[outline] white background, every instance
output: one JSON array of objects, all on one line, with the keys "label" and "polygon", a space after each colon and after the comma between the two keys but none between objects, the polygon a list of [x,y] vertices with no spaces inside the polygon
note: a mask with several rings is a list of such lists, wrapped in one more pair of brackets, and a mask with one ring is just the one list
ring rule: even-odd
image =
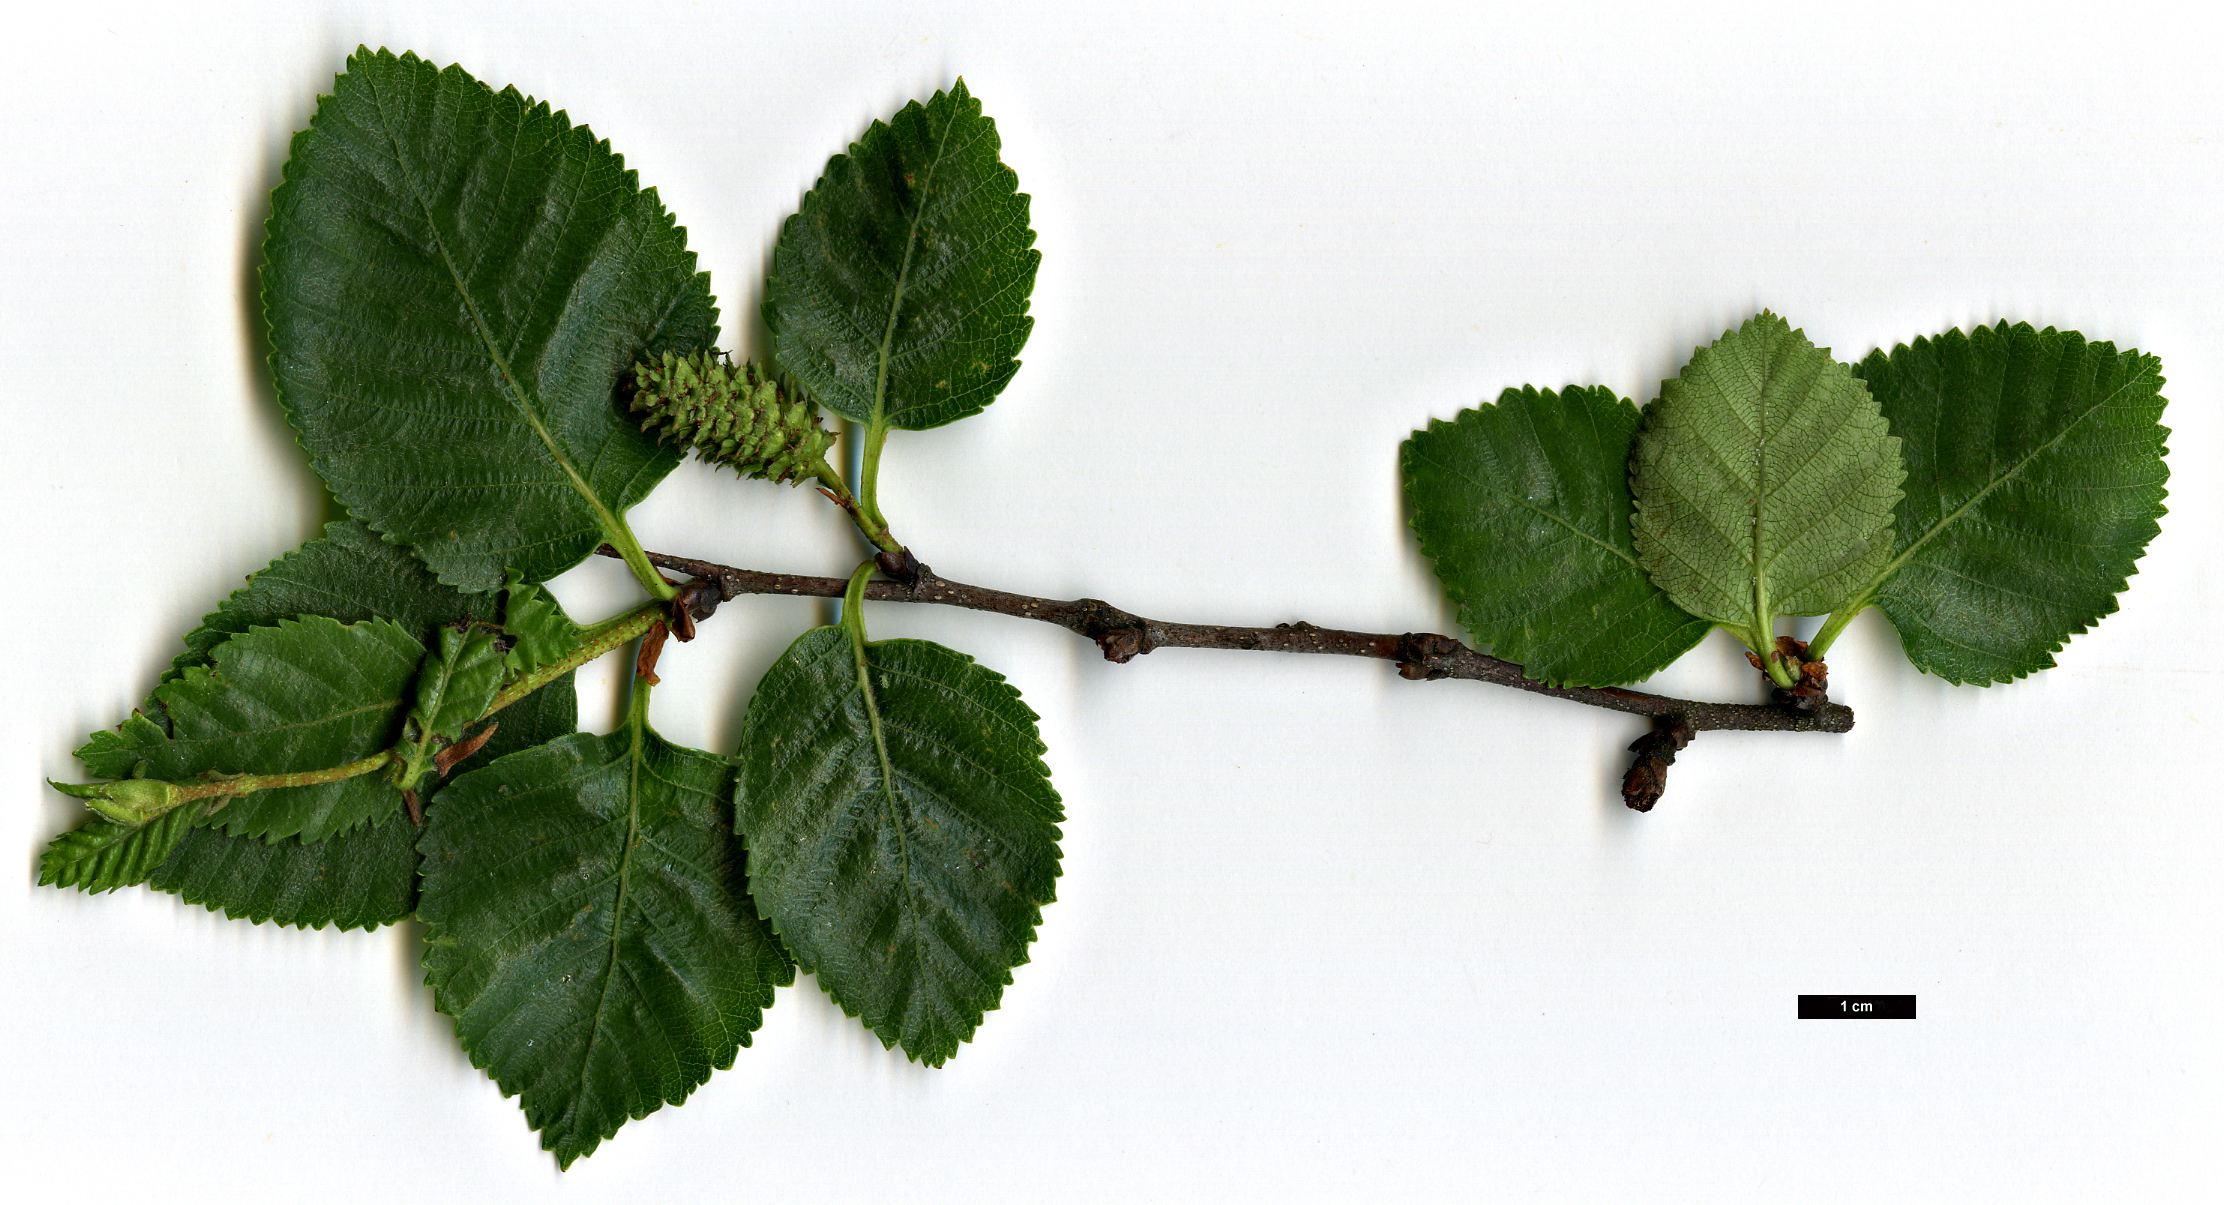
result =
[{"label": "white background", "polygon": [[[1610,6],[1548,17],[1394,6],[563,5],[62,6],[12,19],[0,60],[7,152],[0,318],[11,409],[1,479],[12,523],[0,799],[0,1182],[75,1199],[400,1201],[1614,1199],[1655,1201],[2184,1199],[2218,1183],[2220,897],[2214,639],[2224,308],[2224,108],[2217,19],[2134,5],[1861,8]],[[1629,814],[1614,793],[1639,721],[1469,683],[1407,684],[1382,662],[1169,650],[1117,667],[1065,631],[992,616],[880,605],[873,633],[939,638],[1005,672],[1038,711],[1068,813],[1061,897],[981,1038],[938,1072],[891,1055],[805,981],[783,994],[739,1064],[560,1176],[516,1108],[461,1055],[416,971],[418,927],[339,935],[245,925],[137,888],[100,898],[32,886],[37,851],[80,813],[39,778],[81,779],[68,751],[141,698],[187,628],[248,573],[318,532],[322,494],[283,424],[264,372],[252,272],[286,144],[358,42],[410,49],[552,101],[612,141],[685,223],[723,305],[727,345],[761,354],[760,280],[780,219],[867,121],[963,76],[998,122],[1043,252],[1024,370],[984,416],[890,443],[883,501],[900,534],[945,576],[1054,597],[1095,595],[1159,619],[1457,631],[1401,519],[1397,447],[1409,430],[1520,384],[1604,383],[1643,402],[1701,344],[1766,305],[1845,358],[1954,325],[2023,318],[2158,353],[2170,382],[2171,511],[2115,614],[2034,679],[1980,691],[1916,673],[1873,611],[1833,654],[1834,693],[1860,714],[1849,737],[1707,734],[1683,756],[1658,812]],[[817,498],[686,466],[631,517],[646,546],[790,572],[844,573],[859,554]],[[666,662],[656,721],[675,740],[726,750],[756,677],[823,605],[775,599],[732,605]],[[1753,698],[1752,676],[1719,634],[1652,686],[1706,698]],[[1918,993],[1917,1022],[1796,1022],[1798,992]],[[616,564],[595,562],[558,583],[575,615],[607,615],[633,595]],[[582,679],[585,722],[605,724],[615,685]]]}]

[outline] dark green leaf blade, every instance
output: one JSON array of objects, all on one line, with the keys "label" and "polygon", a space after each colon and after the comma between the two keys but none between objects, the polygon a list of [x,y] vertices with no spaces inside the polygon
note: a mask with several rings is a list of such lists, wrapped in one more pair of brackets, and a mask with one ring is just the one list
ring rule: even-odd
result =
[{"label": "dark green leaf blade", "polygon": [[[296,837],[267,842],[207,828],[189,828],[148,880],[149,885],[233,918],[309,928],[368,928],[403,920],[415,911],[418,892],[417,826],[398,812],[382,821],[306,845]],[[459,774],[574,731],[576,696],[569,674],[505,709],[488,744],[458,767]],[[429,799],[438,800],[441,784],[435,779]]]},{"label": "dark green leaf blade", "polygon": [[[213,648],[236,634],[313,614],[350,624],[374,618],[396,622],[429,645],[438,640],[442,628],[499,621],[505,638],[512,642],[512,676],[552,660],[578,643],[583,634],[542,586],[513,579],[501,599],[465,594],[437,580],[421,560],[351,519],[328,524],[323,535],[257,572],[190,633],[165,682],[193,667],[211,665]],[[576,728],[576,692],[569,674],[505,709],[498,718],[502,726],[485,747],[453,768],[450,775],[464,774],[508,753],[547,742]],[[152,698],[140,710],[161,716],[160,703]],[[99,772],[105,778],[129,774],[129,759],[115,773]]]},{"label": "dark green leaf blade", "polygon": [[1631,538],[1628,457],[1641,414],[1633,404],[1602,387],[1572,387],[1560,393],[1528,387],[1506,390],[1496,404],[1464,411],[1451,422],[1434,421],[1407,439],[1401,460],[1411,526],[1467,629],[1499,656],[1520,663],[1529,677],[1568,686],[1614,686],[1647,678],[1699,643],[1713,625],[1676,608],[1639,565]]},{"label": "dark green leaf blade", "polygon": [[147,880],[151,886],[235,919],[309,928],[367,929],[401,921],[415,910],[416,826],[403,814],[310,843],[292,837],[268,842],[201,827],[183,832],[176,847]]},{"label": "dark green leaf blade", "polygon": [[1893,560],[1881,571],[1873,601],[1891,618],[1914,665],[1952,681],[1991,684],[2049,668],[2063,643],[2114,610],[2163,513],[2168,479],[2160,361],[2070,332],[2001,323],[1871,353],[1858,369],[1901,439],[1909,468],[1909,496],[1899,509]]},{"label": "dark green leaf blade", "polygon": [[190,667],[209,665],[215,646],[245,631],[308,615],[321,615],[348,624],[376,618],[396,622],[429,646],[442,626],[497,620],[496,600],[464,594],[438,581],[420,559],[359,523],[344,519],[327,524],[322,535],[253,574],[247,584],[222,601],[185,639],[186,646],[165,678],[174,678]]},{"label": "dark green leaf blade", "polygon": [[726,804],[731,772],[722,758],[667,743],[650,731],[622,730],[604,738],[579,733],[511,757],[448,785],[431,809],[419,848],[424,858],[420,917],[428,924],[427,979],[474,1064],[488,1071],[564,1165],[591,1152],[627,1120],[682,1101],[715,1070],[728,1067],[793,969],[742,897],[740,853]]},{"label": "dark green leaf blade", "polygon": [[862,424],[882,418],[895,427],[914,430],[940,426],[983,410],[1009,382],[1032,326],[1027,303],[1040,257],[1029,222],[1029,197],[1018,192],[1016,174],[1000,162],[996,127],[961,81],[923,106],[913,101],[887,123],[875,122],[845,155],[837,155],[780,233],[763,308],[778,362],[819,404]]},{"label": "dark green leaf blade", "polygon": [[[172,821],[133,828],[95,817],[55,841],[42,866],[41,882],[103,890],[142,881],[233,917],[308,927],[359,927],[399,920],[414,911],[416,891],[415,827],[400,815],[305,846],[297,837],[265,841],[187,824],[200,813],[176,812]],[[164,680],[213,664],[212,650],[236,634],[313,614],[350,624],[374,618],[392,620],[428,642],[448,625],[485,622],[497,617],[487,596],[466,595],[439,582],[418,558],[351,520],[330,523],[323,535],[257,572],[186,637],[186,647]],[[568,674],[504,709],[489,743],[453,769],[459,776],[505,755],[551,741],[576,729],[576,691]],[[506,637],[537,648],[579,632],[542,587],[514,582],[500,612]],[[140,759],[139,745],[168,739],[161,702],[151,697],[118,733],[98,733],[88,747],[99,777],[124,777]]]},{"label": "dark green leaf blade", "polygon": [[[324,617],[312,616],[246,632],[216,647],[213,666],[192,668],[156,688],[153,701],[168,727],[138,713],[117,732],[98,732],[77,755],[97,778],[145,777],[181,783],[207,773],[268,774],[329,769],[390,749],[398,737],[409,689],[427,650],[405,628],[384,619],[345,625]],[[312,842],[391,814],[400,804],[399,792],[375,772],[328,783],[263,790],[235,799],[217,810],[209,821],[233,834],[271,839],[298,835]]]},{"label": "dark green leaf blade", "polygon": [[682,230],[604,142],[511,89],[496,93],[458,69],[366,50],[354,54],[307,130],[296,136],[268,226],[263,286],[278,391],[312,464],[357,519],[416,548],[442,580],[469,591],[496,590],[509,566],[538,581],[577,564],[605,539],[627,544],[620,517],[678,462],[678,452],[657,448],[616,405],[618,376],[644,354],[700,351],[716,338],[716,311]]},{"label": "dark green leaf blade", "polygon": [[852,644],[843,628],[827,626],[803,635],[765,675],[743,721],[736,814],[749,852],[751,895],[795,958],[843,1008],[913,1058],[938,1067],[970,1038],[1026,956],[1058,873],[1061,802],[1049,782],[1033,713],[1001,676],[953,650],[919,640],[890,640],[865,645],[880,729],[860,687]]},{"label": "dark green leaf blade", "polygon": [[1825,614],[1850,599],[1891,555],[1892,514],[1904,475],[1898,444],[1870,395],[1849,371],[1781,318],[1765,311],[1694,355],[1679,377],[1662,383],[1662,397],[1647,409],[1632,452],[1633,539],[1641,563],[1677,606],[1734,631],[1758,652],[1773,646],[1772,621],[1779,616]]}]

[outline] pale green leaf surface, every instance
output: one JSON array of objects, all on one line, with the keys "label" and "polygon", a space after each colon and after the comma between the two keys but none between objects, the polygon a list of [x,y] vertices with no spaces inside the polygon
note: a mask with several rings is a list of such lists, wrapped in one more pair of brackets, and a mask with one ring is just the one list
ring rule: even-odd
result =
[{"label": "pale green leaf surface", "polygon": [[430,736],[453,739],[482,715],[501,687],[505,672],[504,653],[494,633],[487,630],[442,628],[437,658],[429,658],[416,684],[416,700],[410,717]]},{"label": "pale green leaf surface", "polygon": [[1699,617],[1729,628],[1757,650],[1771,647],[1771,622],[1778,616],[1824,614],[1853,596],[1891,556],[1893,510],[1904,474],[1898,446],[1874,400],[1848,370],[1774,314],[1762,313],[1699,352],[1647,410],[1632,451],[1633,537],[1639,560],[1674,604]]},{"label": "pale green leaf surface", "polygon": [[404,763],[397,783],[415,789],[423,785],[424,776],[433,770],[433,757],[456,740],[484,714],[504,683],[507,656],[494,631],[474,628],[441,628],[436,649],[428,653],[414,685],[414,700],[405,730]]},{"label": "pale green leaf surface", "polygon": [[880,418],[904,430],[931,428],[977,413],[993,401],[1019,367],[1015,358],[1032,330],[1027,307],[1039,259],[1029,221],[1029,198],[1018,192],[1016,175],[1000,161],[996,126],[961,82],[922,105],[911,102],[887,123],[875,122],[845,155],[837,155],[784,227],[776,247],[763,310],[779,364],[820,404],[861,424]]},{"label": "pale green leaf surface", "polygon": [[740,744],[737,816],[749,853],[750,895],[795,958],[845,1010],[860,1018],[883,1041],[930,1065],[941,1065],[972,1035],[1022,962],[1058,875],[1060,799],[1050,785],[1033,714],[1003,677],[955,651],[920,640],[889,640],[865,645],[875,708],[868,708],[847,632],[828,626],[804,634],[766,674],[746,713]]},{"label": "pale green leaf surface", "polygon": [[[207,773],[268,774],[328,769],[389,749],[398,739],[409,688],[427,651],[405,628],[384,619],[345,625],[320,615],[251,630],[216,647],[212,666],[196,667],[157,687],[153,699],[169,730],[141,711],[115,732],[97,732],[77,754],[94,777],[114,779],[136,775],[180,783]],[[208,822],[236,835],[272,839],[297,835],[311,842],[389,815],[401,805],[398,791],[380,774],[367,774],[334,782],[256,791],[216,810]]]},{"label": "pale green leaf surface", "polygon": [[579,733],[516,755],[449,784],[431,808],[419,847],[424,859],[420,917],[428,924],[427,977],[439,1008],[453,1017],[466,1054],[520,1104],[544,1144],[565,1165],[592,1151],[627,1120],[684,1100],[715,1069],[729,1068],[779,986],[792,982],[792,969],[743,896],[741,857],[727,805],[731,771],[722,759],[629,728],[605,737]]},{"label": "pale green leaf surface", "polygon": [[77,828],[55,837],[41,857],[38,884],[76,888],[95,894],[147,881],[176,847],[206,806],[193,801],[137,827],[119,823],[95,814]]},{"label": "pale green leaf surface", "polygon": [[538,667],[558,661],[584,642],[586,630],[568,618],[551,594],[541,586],[520,581],[514,575],[509,585],[503,617],[504,634],[512,644],[507,658],[509,675],[513,678],[522,678]]},{"label": "pale green leaf surface", "polygon": [[716,310],[681,229],[603,141],[510,89],[496,93],[455,67],[440,71],[413,56],[359,51],[292,147],[267,230],[263,284],[277,389],[312,464],[355,518],[416,548],[441,579],[471,592],[498,589],[508,567],[539,581],[577,564],[605,539],[627,544],[620,517],[678,462],[677,451],[657,448],[617,406],[616,381],[635,360],[666,349],[693,353],[716,339]]},{"label": "pale green leaf surface", "polygon": [[2003,323],[1964,335],[1959,330],[1868,356],[1858,369],[1903,443],[1908,469],[1908,496],[1899,509],[1893,560],[1881,571],[1873,601],[1891,618],[1914,665],[1952,681],[1988,684],[2045,669],[2066,641],[2112,611],[2163,515],[2167,478],[2161,366],[2157,358],[2066,332]]},{"label": "pale green leaf surface", "polygon": [[1411,526],[1468,631],[1500,657],[1519,662],[1529,677],[1570,686],[1615,686],[1649,677],[1697,644],[1713,626],[1675,606],[1639,565],[1630,534],[1629,452],[1640,418],[1636,406],[1601,387],[1572,387],[1559,393],[1531,388],[1505,390],[1497,403],[1461,412],[1452,422],[1434,421],[1404,442],[1402,466]]}]

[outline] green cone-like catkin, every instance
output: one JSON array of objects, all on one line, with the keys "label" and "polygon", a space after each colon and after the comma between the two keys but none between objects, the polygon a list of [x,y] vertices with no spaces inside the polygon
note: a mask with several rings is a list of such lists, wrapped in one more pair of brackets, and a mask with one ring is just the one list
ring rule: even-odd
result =
[{"label": "green cone-like catkin", "polygon": [[815,406],[807,399],[788,396],[751,362],[729,363],[714,352],[681,357],[667,350],[658,361],[635,365],[631,408],[645,430],[661,443],[685,445],[704,461],[730,466],[743,476],[793,482],[819,475],[833,437],[820,424]]}]

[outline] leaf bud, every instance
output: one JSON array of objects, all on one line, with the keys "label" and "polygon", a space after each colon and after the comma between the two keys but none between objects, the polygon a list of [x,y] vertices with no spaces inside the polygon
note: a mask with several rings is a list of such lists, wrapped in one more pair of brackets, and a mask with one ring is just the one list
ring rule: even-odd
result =
[{"label": "leaf bud", "polygon": [[142,825],[170,811],[183,802],[182,793],[176,785],[156,779],[136,778],[109,782],[82,785],[62,784],[49,780],[49,784],[64,793],[85,801],[88,807],[111,820],[133,826]]}]

